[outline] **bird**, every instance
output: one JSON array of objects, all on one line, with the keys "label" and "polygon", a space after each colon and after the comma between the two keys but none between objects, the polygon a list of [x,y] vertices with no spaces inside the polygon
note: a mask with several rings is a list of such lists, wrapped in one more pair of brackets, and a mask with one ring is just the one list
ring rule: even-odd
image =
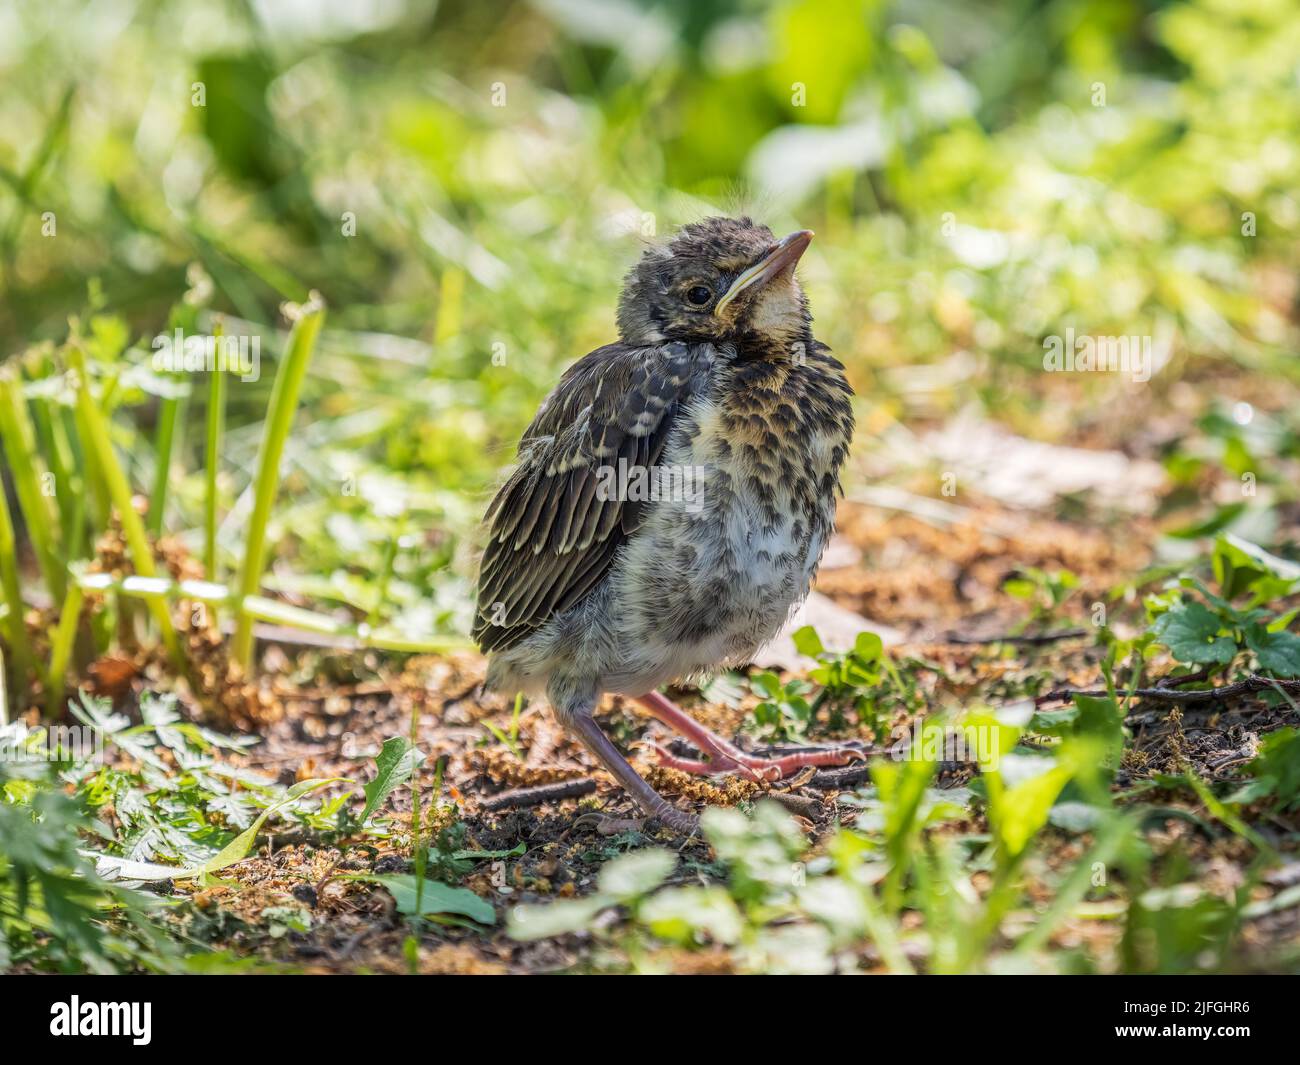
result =
[{"label": "bird", "polygon": [[701,758],[684,758],[656,746],[660,764],[697,774],[736,773],[757,781],[780,780],[805,766],[842,765],[863,755],[853,748],[817,748],[765,758],[750,754],[696,722],[658,689],[748,664],[805,599],[834,526],[841,472],[855,427],[845,367],[813,335],[810,307],[795,270],[815,234],[803,229],[781,238],[749,217],[714,216],[685,225],[663,243],[651,243],[625,277],[617,309],[618,338],[570,365],[522,434],[514,469],[506,475],[487,509],[472,636],[488,659],[485,690],[545,696],[561,724],[590,750],[647,815],[686,835],[698,829],[698,816],[675,806],[637,772],[595,721],[594,711],[605,692],[629,697],[700,750]]}]

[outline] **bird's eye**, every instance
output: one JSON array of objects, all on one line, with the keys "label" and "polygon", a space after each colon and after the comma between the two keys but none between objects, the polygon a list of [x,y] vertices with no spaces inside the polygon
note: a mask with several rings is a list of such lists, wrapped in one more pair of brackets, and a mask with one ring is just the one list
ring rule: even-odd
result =
[{"label": "bird's eye", "polygon": [[689,302],[697,306],[702,306],[708,303],[712,297],[712,292],[706,286],[700,285],[695,285],[687,292],[686,297]]}]

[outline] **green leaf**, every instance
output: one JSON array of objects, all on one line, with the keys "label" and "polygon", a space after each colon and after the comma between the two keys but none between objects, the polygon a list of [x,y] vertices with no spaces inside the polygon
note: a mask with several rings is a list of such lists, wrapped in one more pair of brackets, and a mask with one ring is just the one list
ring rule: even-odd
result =
[{"label": "green leaf", "polygon": [[1291,678],[1300,677],[1300,636],[1286,631],[1270,631],[1259,625],[1247,626],[1245,636],[1247,645],[1256,655],[1262,668],[1280,677]]},{"label": "green leaf", "polygon": [[1106,813],[1104,809],[1079,801],[1068,801],[1055,804],[1049,812],[1049,820],[1052,825],[1074,834],[1084,833],[1095,829]]},{"label": "green leaf", "polygon": [[1123,749],[1123,725],[1125,714],[1123,708],[1113,698],[1099,698],[1076,695],[1074,701],[1079,712],[1075,731],[1080,735],[1095,737],[1103,743],[1108,765],[1117,765]]},{"label": "green leaf", "polygon": [[1035,762],[1044,764],[1042,770],[1023,776],[1014,785],[1007,787],[996,803],[996,811],[990,807],[990,821],[1008,854],[1013,857],[1021,853],[1033,837],[1046,823],[1052,807],[1071,775],[1069,767],[1054,764],[1049,760],[1017,755],[1005,755],[1002,759],[1002,775],[1020,766],[1030,770],[1039,770]]},{"label": "green leaf", "polygon": [[1158,617],[1152,627],[1159,639],[1179,661],[1201,664],[1225,664],[1231,661],[1237,651],[1236,641],[1220,634],[1224,624],[1218,616],[1203,605],[1194,601],[1186,601]]},{"label": "green leaf", "polygon": [[600,911],[614,904],[608,897],[598,894],[584,899],[564,900],[544,905],[521,905],[510,911],[507,921],[507,934],[517,941],[531,941],[584,930]]},{"label": "green leaf", "polygon": [[1248,591],[1258,591],[1262,582],[1267,582],[1270,597],[1281,597],[1300,584],[1300,565],[1273,555],[1254,543],[1233,534],[1225,534],[1216,541],[1213,558],[1215,576],[1223,596],[1229,600]]},{"label": "green leaf", "polygon": [[1251,801],[1265,794],[1274,794],[1281,805],[1288,806],[1300,796],[1300,731],[1292,727],[1283,727],[1265,735],[1260,742],[1260,752],[1248,768],[1258,776],[1256,792],[1243,798],[1234,797],[1234,801]]},{"label": "green leaf", "polygon": [[878,661],[883,657],[884,651],[883,642],[879,634],[865,630],[857,635],[854,646],[854,654],[867,661]]},{"label": "green leaf", "polygon": [[601,892],[620,901],[630,900],[648,893],[664,881],[676,866],[677,860],[675,853],[659,848],[647,848],[624,855],[609,862],[600,871],[598,885]]},{"label": "green leaf", "polygon": [[725,889],[719,886],[690,885],[685,887],[664,889],[645,901],[638,910],[637,917],[656,937],[690,945],[696,938],[696,933],[704,933],[715,943],[732,944],[738,942],[743,932],[744,922],[738,908]]},{"label": "green leaf", "polygon": [[1235,502],[1219,507],[1209,519],[1168,531],[1164,534],[1175,539],[1191,540],[1212,535],[1221,531],[1238,518],[1247,507],[1244,502]]},{"label": "green leaf", "polygon": [[809,625],[796,630],[791,636],[796,649],[801,654],[813,658],[824,652],[824,646],[814,627]]},{"label": "green leaf", "polygon": [[172,879],[190,879],[213,874],[245,858],[252,849],[258,832],[271,814],[311,792],[333,783],[346,782],[344,778],[326,778],[301,781],[287,790],[282,797],[262,811],[250,827],[214,856],[197,865],[179,868],[129,860],[109,855],[93,854],[99,874],[107,878],[150,882]]},{"label": "green leaf", "polygon": [[[416,877],[407,873],[376,876],[362,876],[355,878],[379,884],[393,896],[399,913],[405,916],[424,916],[446,914],[454,914],[467,917],[482,925],[495,925],[496,913],[491,903],[465,888],[452,887],[440,881],[426,879],[421,887]],[[417,915],[417,896],[419,900]]]},{"label": "green leaf", "polygon": [[406,783],[426,756],[414,746],[408,738],[398,736],[386,740],[376,760],[376,778],[364,787],[366,802],[360,820],[362,824],[367,823],[374,812],[392,791]]},{"label": "green leaf", "polygon": [[475,860],[479,861],[491,859],[500,859],[523,856],[526,852],[526,845],[522,841],[511,849],[483,850],[468,849],[451,852],[451,858],[457,860]]},{"label": "green leaf", "polygon": [[326,778],[301,781],[289,788],[282,797],[261,812],[252,825],[215,856],[200,865],[196,872],[214,873],[245,858],[252,849],[258,831],[272,813],[294,802],[308,793],[341,781],[345,778]]}]

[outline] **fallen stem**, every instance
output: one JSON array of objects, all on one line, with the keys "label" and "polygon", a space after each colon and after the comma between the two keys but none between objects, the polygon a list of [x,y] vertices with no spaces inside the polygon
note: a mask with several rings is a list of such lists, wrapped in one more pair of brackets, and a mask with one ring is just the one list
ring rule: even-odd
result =
[{"label": "fallen stem", "polygon": [[596,780],[589,778],[579,778],[553,783],[521,788],[505,792],[484,800],[482,804],[484,809],[494,811],[502,809],[537,805],[545,802],[584,796],[595,791],[597,787]]},{"label": "fallen stem", "polygon": [[[1171,688],[1142,688],[1115,692],[1117,697],[1135,698],[1184,704],[1191,704],[1221,701],[1239,696],[1270,690],[1300,694],[1300,679],[1284,680],[1254,675],[1240,681],[1214,688],[1189,691],[1181,691]],[[1035,697],[1035,705],[1081,697],[1105,699],[1111,697],[1109,692],[1102,690],[1060,689]],[[1196,679],[1190,675],[1174,679],[1181,682]]]},{"label": "fallen stem", "polygon": [[[455,634],[412,635],[389,627],[372,628],[365,624],[353,625],[330,616],[260,596],[249,596],[244,599],[243,610],[254,619],[282,625],[289,629],[331,637],[329,641],[312,641],[339,650],[373,649],[407,653],[442,653],[470,648],[474,644],[466,637]],[[130,598],[162,600],[186,599],[216,606],[231,604],[235,594],[227,585],[203,580],[174,580],[169,577],[132,575],[116,578],[106,573],[77,573],[74,580],[82,590],[94,592],[113,592]]]}]

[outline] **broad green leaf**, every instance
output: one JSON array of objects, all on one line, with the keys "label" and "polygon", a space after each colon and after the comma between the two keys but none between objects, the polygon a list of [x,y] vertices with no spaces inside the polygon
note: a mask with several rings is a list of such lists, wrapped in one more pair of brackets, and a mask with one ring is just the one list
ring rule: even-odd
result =
[{"label": "broad green leaf", "polygon": [[424,753],[414,746],[408,738],[398,736],[386,740],[376,760],[376,778],[365,786],[366,803],[360,819],[362,824],[367,823],[374,812],[393,791],[407,782],[424,759]]},{"label": "broad green leaf", "polygon": [[1257,655],[1261,668],[1280,677],[1289,678],[1300,677],[1300,636],[1286,631],[1269,631],[1261,626],[1253,625],[1246,628],[1246,645]]},{"label": "broad green leaf", "polygon": [[1159,639],[1179,661],[1201,664],[1225,664],[1231,661],[1237,651],[1236,642],[1228,636],[1220,635],[1223,623],[1217,615],[1198,602],[1187,601],[1159,616],[1152,627]]},{"label": "broad green leaf", "polygon": [[1077,735],[1093,737],[1104,744],[1105,756],[1111,766],[1117,766],[1123,747],[1123,725],[1125,712],[1115,699],[1075,696],[1074,700],[1079,712],[1076,727]]},{"label": "broad green leaf", "polygon": [[641,904],[636,917],[658,937],[684,944],[694,942],[697,932],[703,932],[714,942],[728,944],[736,943],[743,933],[744,921],[735,903],[723,887],[691,885],[679,888],[669,888],[655,894]]},{"label": "broad green leaf", "polygon": [[564,900],[544,905],[521,905],[510,911],[507,921],[507,931],[511,938],[520,941],[531,941],[584,930],[601,910],[613,905],[613,900],[598,894],[584,899]]},{"label": "broad green leaf", "polygon": [[838,939],[847,939],[867,934],[870,916],[864,898],[864,889],[844,879],[833,877],[819,877],[809,881],[799,892],[798,898],[801,906],[809,915],[825,924]]},{"label": "broad green leaf", "polygon": [[1271,576],[1292,587],[1300,584],[1300,564],[1273,555],[1258,545],[1234,534],[1229,533],[1222,536],[1216,541],[1213,559],[1215,575],[1223,595],[1229,600],[1248,590],[1262,577]]},{"label": "broad green leaf", "polygon": [[878,633],[865,631],[858,634],[855,640],[854,651],[860,658],[870,661],[878,661],[884,654],[883,642]]},{"label": "broad green leaf", "polygon": [[1047,759],[1032,759],[1018,755],[1006,755],[1003,759],[1003,773],[1029,762],[1046,762],[1047,768],[1006,788],[990,808],[990,820],[994,831],[1011,857],[1019,855],[1038,831],[1045,825],[1053,805],[1070,778],[1070,770]]},{"label": "broad green leaf", "polygon": [[779,676],[769,671],[762,671],[750,676],[751,687],[760,694],[772,699],[777,699],[783,694]]},{"label": "broad green leaf", "polygon": [[496,913],[491,904],[468,889],[450,886],[439,881],[426,879],[421,887],[415,876],[408,874],[365,876],[356,878],[381,885],[393,896],[399,913],[405,916],[417,915],[417,896],[419,897],[418,916],[453,914],[465,916],[482,925],[495,925]]},{"label": "broad green leaf", "polygon": [[796,649],[799,653],[813,658],[824,652],[824,646],[818,634],[813,626],[809,625],[800,628],[792,634],[792,639]]},{"label": "broad green leaf", "polygon": [[647,848],[623,855],[609,862],[601,869],[598,879],[598,885],[601,892],[620,901],[625,901],[648,893],[660,884],[673,870],[677,863],[677,858],[672,852],[658,848]]},{"label": "broad green leaf", "polygon": [[1248,767],[1257,777],[1254,791],[1247,795],[1233,795],[1232,801],[1252,801],[1266,794],[1273,794],[1281,805],[1288,806],[1300,797],[1300,731],[1292,727],[1283,727],[1266,734],[1260,741],[1260,752]]}]

